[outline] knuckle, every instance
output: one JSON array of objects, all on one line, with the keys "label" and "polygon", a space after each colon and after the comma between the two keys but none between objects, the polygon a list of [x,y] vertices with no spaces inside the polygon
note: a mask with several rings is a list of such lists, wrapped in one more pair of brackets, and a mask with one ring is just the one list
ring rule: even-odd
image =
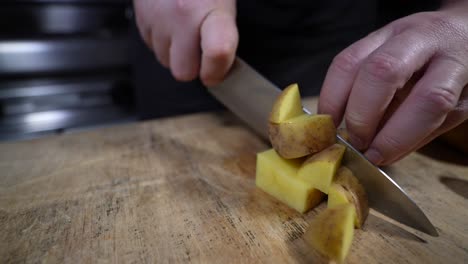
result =
[{"label": "knuckle", "polygon": [[359,61],[352,50],[345,50],[334,57],[331,68],[332,67],[340,71],[347,73],[351,73],[355,71],[359,63]]},{"label": "knuckle", "polygon": [[322,96],[320,97],[319,106],[320,112],[324,114],[328,114],[336,112],[339,107],[335,102],[328,97],[324,96]]},{"label": "knuckle", "polygon": [[175,3],[175,10],[177,13],[186,15],[190,13],[193,9],[193,4],[198,1],[184,0],[176,0]]},{"label": "knuckle", "polygon": [[457,104],[458,100],[457,96],[453,90],[453,89],[446,87],[438,87],[426,92],[425,94],[421,95],[421,107],[424,112],[435,114],[445,114],[455,109]]},{"label": "knuckle", "polygon": [[365,65],[363,69],[371,78],[388,83],[394,83],[403,84],[406,79],[405,73],[404,64],[401,60],[391,55],[384,53],[377,53],[377,54],[370,56]]},{"label": "knuckle", "polygon": [[404,153],[405,151],[405,146],[403,142],[396,137],[388,135],[382,135],[379,147],[380,150],[391,150],[389,151],[382,151],[382,155],[386,152],[397,153]]},{"label": "knuckle", "polygon": [[210,60],[211,60],[219,62],[223,62],[229,60],[234,53],[235,51],[235,46],[233,42],[229,41],[225,41],[217,45],[209,47],[204,51],[204,55]]},{"label": "knuckle", "polygon": [[351,129],[357,131],[361,131],[370,126],[370,122],[367,121],[361,114],[354,112],[350,112],[346,114],[345,119],[346,125]]}]

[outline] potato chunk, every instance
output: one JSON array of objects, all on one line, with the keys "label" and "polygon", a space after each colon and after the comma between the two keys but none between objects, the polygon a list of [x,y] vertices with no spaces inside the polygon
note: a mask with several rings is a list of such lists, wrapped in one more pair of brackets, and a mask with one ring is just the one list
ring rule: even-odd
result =
[{"label": "potato chunk", "polygon": [[291,207],[302,213],[307,211],[314,207],[323,200],[324,195],[319,191],[315,189],[309,184],[303,181],[297,177],[297,172],[301,164],[301,161],[295,160],[286,160],[281,158],[274,149],[271,149],[257,154],[256,181],[256,186]]},{"label": "potato chunk", "polygon": [[306,242],[322,254],[334,261],[343,262],[349,252],[352,242],[354,234],[354,228],[355,210],[353,206],[349,204],[345,204],[334,208],[328,208],[315,217],[310,224],[304,235],[304,238]]},{"label": "potato chunk", "polygon": [[332,208],[348,203],[351,204],[355,207],[356,213],[355,225],[357,228],[361,228],[365,221],[369,213],[369,209],[367,195],[363,186],[359,182],[359,181],[347,167],[343,166],[338,170],[333,183],[330,189],[328,196],[328,202],[327,207]]},{"label": "potato chunk", "polygon": [[338,144],[334,144],[320,152],[315,154],[306,160],[299,170],[298,173],[298,177],[309,183],[314,187],[327,194],[328,194],[330,186],[333,180],[337,170],[340,166],[342,158],[346,148],[342,145]]},{"label": "potato chunk", "polygon": [[273,123],[269,123],[269,137],[274,149],[284,158],[289,159],[297,158],[318,152],[326,148],[336,142],[335,136],[336,132],[336,128],[330,115],[312,115],[304,114],[278,124]]},{"label": "potato chunk", "polygon": [[327,204],[327,207],[331,208],[344,204],[350,204],[352,203],[351,198],[349,192],[344,189],[341,185],[334,183],[332,183],[329,189]]},{"label": "potato chunk", "polygon": [[269,118],[269,122],[274,123],[280,123],[282,122],[303,114],[304,113],[302,107],[299,89],[297,84],[292,84],[283,90],[283,91],[277,100],[276,100]]}]

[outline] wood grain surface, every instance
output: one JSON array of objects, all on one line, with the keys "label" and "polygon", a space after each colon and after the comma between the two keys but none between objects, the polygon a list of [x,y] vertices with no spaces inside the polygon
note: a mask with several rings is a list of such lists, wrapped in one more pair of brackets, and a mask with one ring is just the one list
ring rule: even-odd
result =
[{"label": "wood grain surface", "polygon": [[[229,113],[202,113],[179,117],[112,127],[27,141],[0,144],[0,263],[63,263],[172,263],[176,262],[201,263],[326,263],[325,259],[306,245],[301,237],[310,220],[324,208],[325,204],[304,215],[295,212],[255,187],[255,154],[269,146]],[[403,227],[372,211],[363,230],[357,230],[347,263],[468,263],[468,167],[441,161],[416,153],[386,169],[424,210],[441,235],[437,238]]]}]

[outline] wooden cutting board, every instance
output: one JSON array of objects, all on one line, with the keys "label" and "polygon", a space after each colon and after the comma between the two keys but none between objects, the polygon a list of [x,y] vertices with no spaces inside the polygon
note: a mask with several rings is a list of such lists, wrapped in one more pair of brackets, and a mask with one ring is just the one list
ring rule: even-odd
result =
[{"label": "wooden cutting board", "polygon": [[[325,259],[307,247],[301,237],[310,220],[324,208],[324,204],[304,215],[295,212],[255,187],[255,154],[268,148],[267,144],[228,113],[203,113],[148,122],[111,127],[93,131],[68,134],[21,142],[0,144],[0,261],[13,263],[60,262],[78,263],[115,262],[127,263],[134,262],[166,263],[179,262],[210,263],[292,263],[326,263]],[[420,154],[413,154],[386,170],[422,208],[441,234],[436,238],[402,227],[372,211],[363,230],[356,231],[348,263],[468,263],[468,167],[435,160]]]}]

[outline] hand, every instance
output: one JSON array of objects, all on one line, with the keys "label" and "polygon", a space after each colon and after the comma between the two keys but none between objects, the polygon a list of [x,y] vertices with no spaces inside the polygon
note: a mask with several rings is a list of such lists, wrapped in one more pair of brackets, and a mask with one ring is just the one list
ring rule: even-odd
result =
[{"label": "hand", "polygon": [[205,85],[210,86],[214,85],[221,81],[233,63],[238,43],[238,33],[235,20],[236,12],[235,0],[135,0],[134,5],[137,24],[141,35],[148,46],[152,49],[160,63],[171,70],[173,76],[180,81],[190,81],[199,77]]},{"label": "hand", "polygon": [[[427,143],[434,138],[468,119],[468,1],[459,1],[451,6],[436,12],[418,13],[398,20],[386,26],[355,43],[336,56],[329,69],[321,91],[318,112],[331,114],[338,125],[344,117],[352,144],[359,149],[366,150],[365,155],[375,164],[386,165],[394,162]],[[408,80],[416,81],[412,87]]]}]

